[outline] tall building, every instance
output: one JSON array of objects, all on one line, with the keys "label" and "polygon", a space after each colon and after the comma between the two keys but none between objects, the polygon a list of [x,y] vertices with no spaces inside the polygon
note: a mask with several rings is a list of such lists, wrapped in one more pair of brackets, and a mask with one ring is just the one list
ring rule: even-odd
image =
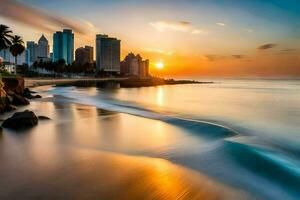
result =
[{"label": "tall building", "polygon": [[106,72],[113,72],[120,73],[120,45],[121,41],[115,38],[108,37],[108,35],[104,35],[98,34],[100,35],[96,35],[96,66],[98,71],[102,70]]},{"label": "tall building", "polygon": [[133,53],[129,53],[121,63],[121,74],[129,76],[134,76],[145,77],[149,76],[149,60],[143,60],[141,56],[139,54],[135,56]]},{"label": "tall building", "polygon": [[78,65],[83,65],[87,63],[92,63],[91,54],[92,52],[90,48],[85,48],[81,47],[77,49],[76,48],[75,55],[75,59],[76,63],[80,64]]},{"label": "tall building", "polygon": [[[0,57],[2,57],[4,61],[5,62],[13,64],[15,64],[15,57],[11,54],[9,49],[5,49],[0,51]],[[17,56],[17,65],[21,65],[25,64],[29,65],[29,63],[27,63],[29,60],[27,56],[29,56],[29,50],[25,51],[23,53]]]},{"label": "tall building", "polygon": [[48,41],[44,35],[42,35],[39,40],[38,43],[38,58],[49,58],[49,46]]},{"label": "tall building", "polygon": [[67,64],[71,64],[74,60],[74,35],[70,29],[64,29],[63,32],[59,31],[53,34],[53,61],[57,61],[63,59],[64,59]]},{"label": "tall building", "polygon": [[29,62],[29,66],[31,66],[36,60],[37,62],[38,54],[38,44],[33,41],[28,41],[26,46],[27,46],[28,51],[30,52],[29,55],[30,55]]},{"label": "tall building", "polygon": [[89,53],[89,61],[91,64],[94,60],[94,48],[91,46],[86,46],[84,47]]}]

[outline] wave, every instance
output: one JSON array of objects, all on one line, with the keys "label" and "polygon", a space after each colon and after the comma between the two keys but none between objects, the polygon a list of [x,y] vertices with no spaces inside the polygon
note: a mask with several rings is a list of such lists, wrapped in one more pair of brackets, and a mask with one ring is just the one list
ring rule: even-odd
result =
[{"label": "wave", "polygon": [[115,100],[111,99],[96,99],[98,98],[83,95],[80,93],[74,93],[75,87],[60,87],[53,90],[52,89],[52,93],[63,96],[69,98],[72,102],[91,105],[95,107],[112,111],[119,112],[152,119],[159,120],[176,126],[187,130],[191,133],[196,134],[202,133],[199,136],[209,139],[218,138],[224,138],[234,136],[239,134],[228,127],[223,126],[215,123],[200,120],[185,118],[166,113],[162,113],[135,105],[130,105],[129,103],[119,102]]},{"label": "wave", "polygon": [[[264,138],[247,134],[243,134],[240,132],[219,124],[195,119],[191,119],[166,113],[162,113],[135,105],[126,103],[113,99],[97,98],[97,96],[88,96],[79,92],[74,87],[62,88],[54,88],[51,92],[55,94],[70,98],[72,102],[91,105],[99,108],[138,116],[162,121],[184,129],[187,133],[196,135],[211,142],[219,141],[222,145],[218,145],[215,154],[223,155],[232,162],[246,170],[251,174],[259,175],[267,180],[271,184],[276,184],[280,188],[293,194],[292,198],[288,198],[284,195],[285,199],[294,199],[294,197],[300,196],[300,165],[299,158],[295,153],[297,149],[289,149]],[[177,158],[173,158],[174,160],[197,170],[214,170],[202,164],[203,159],[199,157],[204,155],[194,156],[193,160],[199,158],[198,164],[186,163]],[[271,191],[265,191],[274,199],[282,199],[280,193],[276,193]],[[259,189],[255,184],[255,180],[250,184]],[[205,156],[211,156],[212,151]],[[225,158],[219,158],[224,162]],[[217,172],[212,173],[216,176]],[[214,169],[216,171],[221,169]]]},{"label": "wave", "polygon": [[297,159],[287,155],[279,151],[273,148],[275,147],[268,143],[264,143],[262,144],[259,138],[254,138],[247,136],[249,137],[238,137],[225,139],[225,149],[228,153],[234,160],[245,168],[279,184],[282,187],[286,188],[291,191],[298,195],[300,194],[299,190],[300,186],[300,163]]}]

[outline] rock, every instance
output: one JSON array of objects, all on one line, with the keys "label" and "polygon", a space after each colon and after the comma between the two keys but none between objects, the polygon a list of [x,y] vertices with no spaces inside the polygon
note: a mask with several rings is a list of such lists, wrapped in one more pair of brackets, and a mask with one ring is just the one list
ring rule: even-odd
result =
[{"label": "rock", "polygon": [[4,113],[6,109],[7,103],[6,98],[1,97],[0,100],[0,113]]},{"label": "rock", "polygon": [[31,91],[27,88],[25,88],[23,93],[23,97],[26,97],[27,99],[42,98],[42,96],[38,95],[32,95],[33,92]]},{"label": "rock", "polygon": [[42,96],[40,95],[35,95],[34,98],[42,98]]},{"label": "rock", "polygon": [[13,100],[13,96],[11,95],[7,95],[6,99],[6,103],[9,104],[11,104]]},{"label": "rock", "polygon": [[16,106],[23,105],[29,105],[30,103],[26,98],[16,94],[14,94],[13,97],[12,104]]},{"label": "rock", "polygon": [[9,104],[7,104],[5,108],[5,112],[14,111],[12,110],[17,110],[17,107],[13,105]]},{"label": "rock", "polygon": [[48,117],[44,116],[38,116],[38,119],[41,120],[52,120]]},{"label": "rock", "polygon": [[23,95],[25,87],[24,86],[24,78],[20,77],[3,77],[2,80],[4,84],[4,89],[6,92],[10,91],[14,92],[14,93],[19,95]]},{"label": "rock", "polygon": [[25,97],[29,99],[33,98],[33,97],[29,89],[27,88],[25,88],[23,93],[23,97]]},{"label": "rock", "polygon": [[11,129],[18,130],[29,128],[36,126],[38,123],[38,119],[36,115],[31,111],[26,110],[23,112],[17,112],[11,117],[7,119],[3,122],[2,127]]}]

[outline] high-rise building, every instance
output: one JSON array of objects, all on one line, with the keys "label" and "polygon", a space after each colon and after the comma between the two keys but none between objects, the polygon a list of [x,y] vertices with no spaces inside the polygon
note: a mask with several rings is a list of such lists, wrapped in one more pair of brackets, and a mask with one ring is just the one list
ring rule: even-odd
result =
[{"label": "high-rise building", "polygon": [[37,62],[38,54],[38,44],[33,41],[28,41],[26,46],[27,46],[28,51],[30,52],[29,55],[30,55],[29,62],[29,66],[31,66],[36,60]]},{"label": "high-rise building", "polygon": [[49,58],[49,46],[48,41],[44,35],[42,35],[39,40],[38,43],[38,58]]},{"label": "high-rise building", "polygon": [[135,56],[133,53],[129,53],[121,63],[121,74],[129,76],[134,76],[145,77],[149,76],[149,60],[143,60],[141,56],[139,54]]},{"label": "high-rise building", "polygon": [[63,59],[64,59],[67,64],[71,64],[74,60],[74,35],[70,29],[64,29],[63,32],[59,31],[53,34],[53,61],[57,61]]},{"label": "high-rise building", "polygon": [[27,45],[27,50],[29,51],[28,55],[30,56],[29,59],[28,65],[30,66],[36,61],[43,60],[49,60],[49,46],[48,41],[44,35],[42,35],[39,40],[38,43],[36,43],[33,41],[28,41],[26,47]]},{"label": "high-rise building", "polygon": [[120,73],[120,45],[121,41],[115,38],[108,37],[108,35],[104,35],[98,34],[100,35],[96,35],[96,66],[98,71],[113,72]]},{"label": "high-rise building", "polygon": [[[5,62],[15,64],[15,58],[11,53],[9,49],[5,49],[0,51],[0,57],[2,57],[4,61]],[[26,63],[30,60],[25,56],[27,56],[31,53],[27,53],[30,51],[28,50],[23,52],[23,53],[17,56],[17,65],[21,65],[25,64],[29,65],[29,63]]]},{"label": "high-rise building", "polygon": [[92,63],[90,52],[91,54],[91,52],[89,48],[85,48],[81,47],[77,49],[76,48],[75,55],[75,59],[76,63],[80,64],[78,65],[83,65],[87,63]]},{"label": "high-rise building", "polygon": [[91,46],[86,46],[84,47],[89,53],[89,61],[91,64],[94,60],[94,48]]}]

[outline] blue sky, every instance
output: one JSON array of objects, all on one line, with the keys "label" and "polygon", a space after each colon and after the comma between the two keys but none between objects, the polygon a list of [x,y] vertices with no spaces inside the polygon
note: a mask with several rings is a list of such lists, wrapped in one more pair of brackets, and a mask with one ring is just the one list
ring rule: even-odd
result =
[{"label": "blue sky", "polygon": [[[235,71],[243,73],[254,73],[263,69],[268,72],[272,66],[275,72],[286,74],[291,73],[300,73],[300,61],[298,48],[300,44],[300,1],[296,0],[187,0],[155,0],[149,1],[139,0],[116,0],[112,1],[94,0],[51,0],[21,0],[25,4],[46,11],[52,15],[61,17],[72,21],[75,26],[80,26],[87,30],[90,34],[86,36],[77,35],[76,40],[77,47],[87,44],[94,45],[94,34],[99,33],[105,33],[122,39],[122,55],[125,56],[129,51],[139,52],[149,57],[155,62],[162,60],[178,71],[180,67],[192,66],[195,70],[211,70],[211,72],[223,72],[225,65],[231,73]],[[52,32],[38,29],[19,23],[13,23],[12,28],[18,32],[22,32],[24,40],[37,40],[42,31],[52,42]],[[0,15],[0,22],[12,24],[12,20]],[[268,49],[258,48],[263,45],[267,45]]]}]

